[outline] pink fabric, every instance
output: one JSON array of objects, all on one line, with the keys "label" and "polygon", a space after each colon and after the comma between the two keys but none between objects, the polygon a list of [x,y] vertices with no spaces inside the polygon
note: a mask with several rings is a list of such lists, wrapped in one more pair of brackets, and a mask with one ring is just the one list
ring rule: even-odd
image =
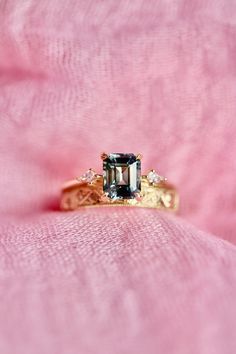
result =
[{"label": "pink fabric", "polygon": [[[236,113],[236,4],[234,0],[202,1],[173,0],[69,1],[7,0],[0,2],[0,166],[1,177],[0,192],[2,202],[0,208],[0,353],[7,354],[50,354],[99,353],[232,354],[236,352],[235,331],[236,326],[235,237]],[[180,217],[148,210],[106,208],[82,211],[78,213],[59,213],[58,208],[58,192],[63,181],[92,167],[101,172],[100,151],[141,152],[144,156],[142,169],[155,168],[178,186],[181,197]]]}]

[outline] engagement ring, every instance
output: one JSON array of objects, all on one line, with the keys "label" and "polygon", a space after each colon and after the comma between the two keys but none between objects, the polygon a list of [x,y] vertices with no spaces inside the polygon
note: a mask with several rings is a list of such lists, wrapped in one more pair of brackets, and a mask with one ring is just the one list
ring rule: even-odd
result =
[{"label": "engagement ring", "polygon": [[153,168],[145,175],[141,175],[141,163],[142,155],[130,153],[109,153],[111,154],[102,153],[101,157],[103,161],[103,175],[96,173],[93,169],[89,169],[85,174],[71,181],[66,182],[62,188],[61,205],[61,210],[75,210],[81,207],[102,206],[131,206],[172,210],[174,211],[178,209],[179,200],[178,195],[174,186],[167,182],[166,178],[158,174]]}]

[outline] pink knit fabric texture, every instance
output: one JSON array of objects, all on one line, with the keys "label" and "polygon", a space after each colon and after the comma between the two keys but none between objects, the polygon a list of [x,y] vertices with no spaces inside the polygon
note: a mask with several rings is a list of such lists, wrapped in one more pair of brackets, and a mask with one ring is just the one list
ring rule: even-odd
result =
[{"label": "pink knit fabric texture", "polygon": [[[7,354],[199,354],[236,354],[236,247],[236,185],[236,2],[232,0],[147,0],[96,0],[28,1],[0,0],[0,297],[0,354]],[[101,173],[101,163],[99,156],[102,151],[143,153],[142,172],[154,168],[179,187],[181,206],[179,216],[153,210],[129,208],[101,208],[65,213],[58,211],[58,199],[61,183],[66,179],[79,175],[92,166]]]}]

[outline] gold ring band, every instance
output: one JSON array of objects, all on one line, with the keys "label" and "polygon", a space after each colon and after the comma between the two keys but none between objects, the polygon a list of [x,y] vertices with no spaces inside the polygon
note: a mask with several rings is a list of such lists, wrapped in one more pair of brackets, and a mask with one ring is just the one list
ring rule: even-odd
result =
[{"label": "gold ring band", "polygon": [[152,208],[162,209],[176,211],[178,208],[179,202],[179,198],[175,188],[170,184],[166,182],[161,182],[158,186],[150,185],[147,180],[146,176],[142,176],[141,183],[141,192],[140,196],[134,199],[112,200],[105,196],[103,190],[103,176],[97,176],[93,183],[82,182],[78,182],[78,180],[73,180],[66,183],[62,190],[61,202],[60,206],[62,210],[66,211],[79,209],[80,207],[103,206],[130,206]]}]

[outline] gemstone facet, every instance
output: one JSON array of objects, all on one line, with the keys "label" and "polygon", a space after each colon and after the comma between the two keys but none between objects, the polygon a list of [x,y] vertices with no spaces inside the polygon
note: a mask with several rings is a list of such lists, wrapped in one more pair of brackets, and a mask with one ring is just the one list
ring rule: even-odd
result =
[{"label": "gemstone facet", "polygon": [[135,155],[131,153],[128,154],[124,153],[110,153],[103,161],[103,172],[104,182],[103,189],[109,198],[114,199],[132,199],[137,197],[141,190],[141,160],[137,159]]}]

